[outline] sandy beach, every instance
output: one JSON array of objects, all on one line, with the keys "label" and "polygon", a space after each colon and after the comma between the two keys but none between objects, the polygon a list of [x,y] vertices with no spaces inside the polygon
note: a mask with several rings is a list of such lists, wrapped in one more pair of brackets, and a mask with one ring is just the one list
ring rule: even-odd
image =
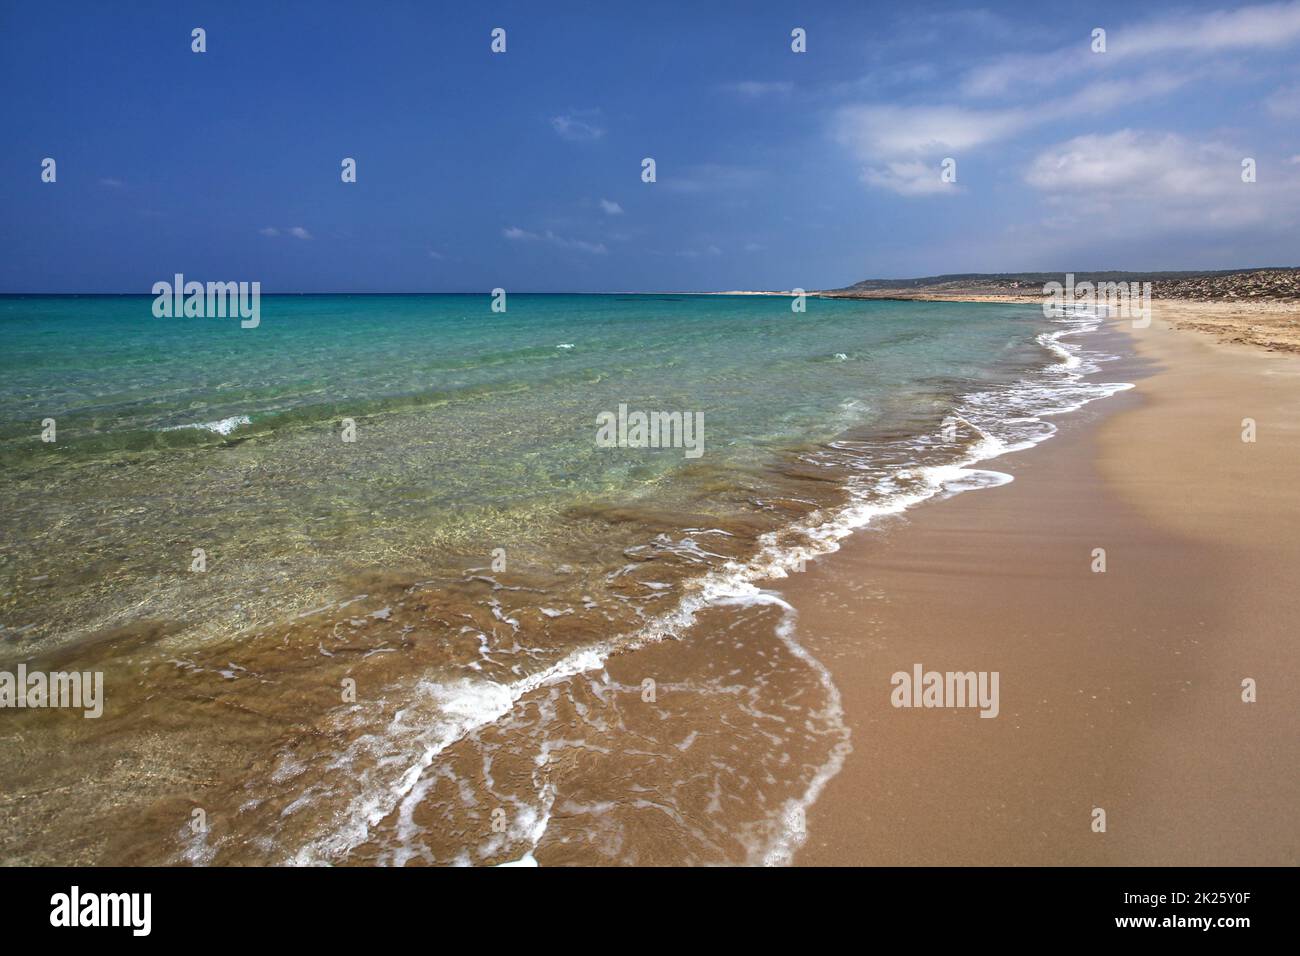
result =
[{"label": "sandy beach", "polygon": [[[1268,300],[1262,301],[1223,300],[1207,301],[1190,301],[1183,299],[1155,299],[1152,308],[1164,319],[1161,327],[1202,332],[1223,343],[1255,346],[1270,351],[1300,352],[1300,308],[1295,301]],[[878,293],[818,293],[827,298],[886,299],[934,302],[987,302],[1037,304],[1042,301],[1042,294],[978,293],[891,290]]]},{"label": "sandy beach", "polygon": [[[1300,455],[1300,361],[1280,342],[1296,324],[1294,305],[1244,307],[1157,301],[1147,330],[1113,319],[1107,332],[1124,358],[1102,370],[1105,379],[1135,382],[1136,388],[1058,420],[1060,434],[1040,447],[988,463],[1016,478],[1009,484],[923,505],[874,533],[860,534],[781,589],[798,610],[802,639],[828,665],[842,694],[854,750],[808,815],[808,839],[795,862],[807,865],[1295,865],[1300,858],[1297,693],[1300,683],[1291,637],[1300,599],[1292,583],[1300,556],[1300,491],[1293,480]],[[918,663],[928,670],[1000,672],[1000,715],[981,720],[976,711],[891,707],[891,674]],[[1243,702],[1243,680],[1257,683],[1258,701]],[[1241,440],[1247,417],[1255,421],[1256,441]],[[1106,832],[1094,832],[1095,809],[1105,810]],[[1105,549],[1106,570],[1094,571],[1097,548]]]}]

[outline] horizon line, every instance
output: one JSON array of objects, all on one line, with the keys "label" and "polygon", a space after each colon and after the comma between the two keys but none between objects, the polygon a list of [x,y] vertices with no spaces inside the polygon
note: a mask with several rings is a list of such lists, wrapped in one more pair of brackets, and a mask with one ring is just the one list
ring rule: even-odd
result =
[{"label": "horizon line", "polygon": [[[868,283],[915,283],[930,279],[1003,278],[1022,276],[1088,275],[1093,274],[1144,276],[1199,276],[1237,274],[1270,271],[1300,271],[1300,265],[1262,265],[1256,266],[1214,269],[1157,269],[1137,270],[1115,269],[1083,269],[983,272],[936,273],[923,276],[861,279],[842,286],[802,290],[808,295],[849,290]],[[744,295],[764,294],[783,295],[794,294],[792,289],[751,289],[717,290],[655,290],[559,291],[518,290],[507,294],[516,295]],[[335,290],[313,291],[292,291],[258,292],[266,296],[357,295],[361,296],[476,295],[493,295],[493,290],[457,291],[377,291]],[[96,291],[62,292],[29,290],[25,291],[0,291],[0,297],[40,296],[61,297],[134,297],[157,298],[154,292]]]}]

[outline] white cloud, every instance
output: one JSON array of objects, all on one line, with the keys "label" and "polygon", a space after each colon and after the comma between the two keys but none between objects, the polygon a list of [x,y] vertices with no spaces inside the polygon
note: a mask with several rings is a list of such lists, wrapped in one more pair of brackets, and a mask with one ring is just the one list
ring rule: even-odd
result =
[{"label": "white cloud", "polygon": [[295,237],[299,239],[310,240],[314,237],[307,229],[301,226],[290,227],[283,229],[272,226],[267,226],[258,230],[260,235],[267,237],[277,237],[283,234]]},{"label": "white cloud", "polygon": [[1291,177],[1270,176],[1269,161],[1260,159],[1257,183],[1243,183],[1241,161],[1248,152],[1221,142],[1194,141],[1175,134],[1124,129],[1114,133],[1082,135],[1038,153],[1029,165],[1024,180],[1063,210],[1058,222],[1078,221],[1080,213],[1091,223],[1105,222],[1127,236],[1175,231],[1223,232],[1247,227],[1291,228],[1300,207],[1300,184]]},{"label": "white cloud", "polygon": [[966,150],[1006,137],[1024,128],[1030,121],[1028,114],[1020,110],[974,110],[947,106],[901,107],[889,105],[850,106],[841,110],[836,119],[834,131],[836,138],[864,158],[911,157],[934,151]]},{"label": "white cloud", "polygon": [[505,238],[513,241],[536,242],[545,242],[562,248],[571,249],[588,253],[604,255],[608,252],[607,247],[602,243],[594,243],[582,240],[563,237],[556,234],[550,230],[540,233],[528,231],[516,226],[511,226],[503,229],[502,233]]},{"label": "white cloud", "polygon": [[1080,41],[1078,49],[1071,47],[1046,53],[1005,55],[969,70],[960,83],[961,90],[966,96],[977,97],[1000,96],[1018,89],[1035,88],[1058,82],[1091,68],[1099,72],[1108,61],[1103,58],[1109,54],[1095,54],[1088,48],[1086,35]]},{"label": "white cloud", "polygon": [[[952,192],[934,173],[945,156],[960,159],[981,148],[1022,135],[1033,128],[1111,113],[1142,101],[1167,96],[1182,87],[1210,76],[1213,65],[1193,57],[1180,57],[1177,70],[1157,65],[1171,62],[1168,54],[1281,47],[1300,39],[1300,0],[1229,11],[1152,19],[1140,24],[1108,28],[1106,54],[1090,51],[1091,30],[1081,32],[1076,43],[1049,52],[1001,56],[968,70],[959,87],[968,96],[1011,96],[1021,101],[998,106],[873,103],[847,106],[834,113],[831,134],[863,164],[861,178],[867,185],[909,197]],[[1045,99],[1040,86],[1068,81],[1075,86],[1071,91]]]},{"label": "white cloud", "polygon": [[1154,70],[1126,79],[1101,80],[1084,86],[1063,98],[1050,101],[1030,112],[1034,123],[1049,123],[1079,113],[1101,114],[1133,105],[1142,100],[1158,98],[1176,91],[1194,79],[1193,73],[1187,70],[1176,73]]},{"label": "white cloud", "polygon": [[958,191],[956,184],[942,181],[939,164],[930,164],[918,161],[894,161],[879,167],[866,167],[862,173],[862,179],[870,185],[891,190],[901,195],[910,196],[952,194]]},{"label": "white cloud", "polygon": [[1182,51],[1215,52],[1261,49],[1279,49],[1300,41],[1300,0],[1294,0],[1211,12],[1198,16],[1181,15],[1161,18],[1116,32],[1106,55],[1116,52],[1126,56]]},{"label": "white cloud", "polygon": [[1128,197],[1138,193],[1163,199],[1214,195],[1220,192],[1224,182],[1240,185],[1239,155],[1216,144],[1193,144],[1173,133],[1151,134],[1126,129],[1110,134],[1090,134],[1077,137],[1037,154],[1025,175],[1026,182],[1037,189],[1055,192],[1104,190],[1119,197]]},{"label": "white cloud", "polygon": [[574,110],[552,117],[550,121],[555,132],[564,139],[577,142],[598,140],[604,136],[605,130],[598,124],[600,109]]},{"label": "white cloud", "polygon": [[1169,54],[1193,54],[1210,55],[1258,50],[1279,50],[1300,42],[1300,0],[1191,15],[1183,14],[1158,17],[1144,22],[1107,27],[1106,52],[1094,53],[1091,48],[1091,29],[1080,33],[1078,41],[1046,53],[1005,55],[969,70],[961,81],[961,91],[970,96],[1001,96],[1061,82],[1089,71],[1111,70],[1124,62],[1139,61],[1147,63],[1170,60]]},{"label": "white cloud", "polygon": [[621,215],[624,211],[620,204],[612,200],[601,198],[600,203],[601,207],[604,212],[609,215]]},{"label": "white cloud", "polygon": [[835,119],[833,135],[863,163],[861,180],[874,188],[886,189],[905,196],[954,194],[959,190],[941,180],[941,161],[1019,132],[1032,122],[1032,116],[1024,110],[972,110],[955,107],[903,107],[874,105],[843,108]]},{"label": "white cloud", "polygon": [[721,88],[727,92],[749,99],[757,99],[775,96],[787,96],[793,91],[794,83],[785,81],[760,81],[749,80],[726,84]]},{"label": "white cloud", "polygon": [[833,135],[863,162],[862,180],[869,185],[909,196],[958,192],[937,178],[941,160],[950,156],[957,159],[989,144],[1014,137],[1037,126],[1060,122],[1063,117],[1104,114],[1147,98],[1163,96],[1181,87],[1187,78],[1155,71],[1128,79],[1107,80],[1083,86],[1068,96],[1041,102],[1034,107],[976,108],[957,106],[925,106],[863,105],[846,107],[837,112],[832,128]]}]

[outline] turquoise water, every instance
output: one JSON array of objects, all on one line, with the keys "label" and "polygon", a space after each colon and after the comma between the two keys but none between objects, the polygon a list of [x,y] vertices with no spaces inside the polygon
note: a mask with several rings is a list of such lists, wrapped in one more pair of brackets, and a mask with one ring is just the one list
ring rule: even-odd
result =
[{"label": "turquoise water", "polygon": [[547,296],[514,295],[506,313],[492,313],[487,296],[292,296],[263,298],[263,325],[246,331],[227,319],[154,319],[148,297],[0,297],[5,348],[0,407],[5,458],[32,453],[33,420],[55,415],[70,446],[143,448],[198,441],[202,435],[161,430],[247,416],[253,421],[242,434],[262,434],[277,427],[433,404],[488,402],[529,391],[532,420],[549,438],[571,432],[585,440],[591,410],[626,402],[635,407],[704,410],[717,446],[824,437],[856,415],[841,413],[844,402],[866,402],[877,419],[886,413],[890,398],[933,379],[985,379],[995,364],[1028,357],[1035,330],[1025,307],[994,305],[951,306],[904,303],[811,300],[807,314],[793,314],[785,297]]},{"label": "turquoise water", "polygon": [[[779,296],[510,296],[504,315],[484,296],[266,296],[254,330],[233,319],[154,319],[149,297],[0,297],[0,513],[0,660],[58,661],[105,673],[104,718],[88,722],[32,710],[9,718],[0,776],[45,825],[0,836],[0,857],[50,863],[53,846],[82,846],[88,820],[115,839],[86,852],[93,862],[208,863],[785,862],[802,838],[802,815],[851,744],[830,673],[801,646],[794,616],[772,583],[835,548],[844,535],[928,498],[1009,479],[972,465],[1051,437],[1051,418],[1124,386],[1089,381],[1105,357],[1087,347],[1095,316],[1046,318],[1036,306],[809,299],[803,314]],[[602,446],[597,417],[621,409],[702,419],[702,448]],[[189,828],[194,805],[208,811],[209,832]]]},{"label": "turquoise water", "polygon": [[[635,542],[636,519],[659,526],[684,509],[723,520],[766,509],[761,531],[776,517],[822,504],[836,482],[791,493],[782,483],[797,459],[846,434],[920,434],[933,428],[964,393],[1011,382],[1046,359],[1036,337],[1048,326],[1036,309],[1001,305],[962,306],[810,299],[804,314],[779,297],[513,295],[504,314],[491,312],[489,296],[338,296],[266,296],[254,330],[224,318],[154,318],[149,297],[7,297],[0,300],[4,347],[0,395],[0,460],[5,471],[4,628],[22,641],[59,642],[148,619],[219,635],[311,606],[340,581],[363,572],[428,572],[469,566],[500,547],[540,567],[585,563]],[[595,443],[597,416],[620,407],[703,416],[703,453],[696,459],[680,448],[606,448]],[[212,559],[205,578],[188,574],[194,547]],[[46,419],[54,419],[56,442],[40,441]],[[343,442],[344,419],[355,422],[355,442]],[[609,524],[610,509],[636,513]]]}]

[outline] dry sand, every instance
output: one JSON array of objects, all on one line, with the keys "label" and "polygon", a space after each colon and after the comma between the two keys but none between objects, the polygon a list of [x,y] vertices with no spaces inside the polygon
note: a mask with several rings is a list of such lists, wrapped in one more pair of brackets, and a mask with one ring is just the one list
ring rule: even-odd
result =
[{"label": "dry sand", "polygon": [[[1116,320],[1107,333],[1127,359],[1107,366],[1100,379],[1136,381],[1136,388],[1059,421],[1061,434],[1035,449],[989,463],[1017,479],[1011,484],[926,504],[884,528],[857,535],[839,552],[781,587],[800,613],[800,638],[834,673],[852,732],[853,753],[808,814],[808,839],[795,861],[802,864],[1293,865],[1300,863],[1300,670],[1293,634],[1300,617],[1300,481],[1300,357],[1220,342],[1174,326],[1227,328],[1231,310],[1188,302],[1158,303],[1151,328],[1136,331]],[[982,720],[974,710],[896,709],[890,705],[890,675],[920,662],[928,671],[999,671],[1001,714]],[[1257,421],[1257,442],[1241,441],[1243,418]],[[1258,682],[1258,702],[1241,700],[1245,677]],[[1106,573],[1092,572],[1094,548],[1106,549]],[[1093,832],[1094,807],[1106,810],[1106,833]]]},{"label": "dry sand", "polygon": [[1152,304],[1153,313],[1175,328],[1208,333],[1220,342],[1258,346],[1271,351],[1300,352],[1300,305],[1293,302],[1189,302],[1178,300],[1155,300]]}]

